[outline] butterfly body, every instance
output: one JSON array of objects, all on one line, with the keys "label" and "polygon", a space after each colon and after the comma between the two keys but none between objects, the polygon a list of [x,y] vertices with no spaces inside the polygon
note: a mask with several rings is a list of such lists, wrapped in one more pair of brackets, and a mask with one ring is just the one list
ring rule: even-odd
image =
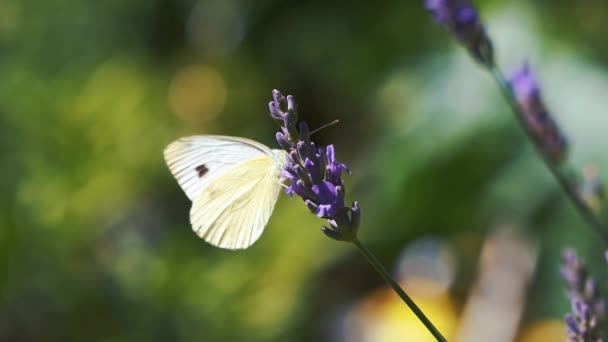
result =
[{"label": "butterfly body", "polygon": [[209,135],[183,137],[165,147],[164,156],[170,170],[188,197],[193,203],[190,212],[190,221],[193,229],[197,235],[212,245],[228,249],[243,249],[248,247],[260,237],[272,213],[281,189],[280,174],[285,164],[286,154],[281,150],[273,150],[262,144],[252,140],[236,137]]}]

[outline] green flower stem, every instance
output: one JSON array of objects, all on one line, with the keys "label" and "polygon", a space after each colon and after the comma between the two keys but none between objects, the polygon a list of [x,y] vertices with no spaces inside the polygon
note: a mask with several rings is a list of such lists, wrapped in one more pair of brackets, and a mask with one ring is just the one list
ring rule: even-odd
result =
[{"label": "green flower stem", "polygon": [[543,161],[545,165],[579,213],[601,239],[608,245],[608,232],[599,219],[577,193],[576,189],[561,169],[556,165],[543,153],[538,141],[535,139],[530,127],[526,123],[525,118],[518,106],[512,89],[510,85],[506,80],[503,74],[497,66],[491,66],[489,69],[502,92],[504,98],[512,110],[514,115],[530,141],[534,144],[536,151]]},{"label": "green flower stem", "polygon": [[405,303],[414,313],[436,339],[438,341],[447,341],[422,311],[415,303],[405,292],[380,262],[356,237],[352,242],[366,258],[368,261],[375,269],[391,286],[394,290]]}]

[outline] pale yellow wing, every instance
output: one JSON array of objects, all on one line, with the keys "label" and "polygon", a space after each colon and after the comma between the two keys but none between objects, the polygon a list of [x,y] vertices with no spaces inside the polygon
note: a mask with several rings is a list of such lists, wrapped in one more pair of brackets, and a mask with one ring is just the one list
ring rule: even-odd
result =
[{"label": "pale yellow wing", "polygon": [[229,169],[207,184],[200,194],[194,201],[190,213],[190,220],[193,229],[199,236],[209,243],[215,246],[228,249],[244,249],[253,244],[261,235],[272,213],[281,188],[279,177],[282,165],[277,160],[269,156],[261,156],[241,163]]},{"label": "pale yellow wing", "polygon": [[248,160],[264,156],[274,156],[274,152],[266,146],[250,139],[236,137],[213,135],[201,135],[180,138],[167,146],[164,151],[164,155],[167,165],[181,187],[192,202],[196,199],[207,185],[230,169]]}]

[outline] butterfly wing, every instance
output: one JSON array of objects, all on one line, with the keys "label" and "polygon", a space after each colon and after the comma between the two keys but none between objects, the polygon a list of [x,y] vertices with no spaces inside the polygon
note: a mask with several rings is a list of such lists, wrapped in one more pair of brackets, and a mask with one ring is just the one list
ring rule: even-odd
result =
[{"label": "butterfly wing", "polygon": [[270,149],[264,145],[249,139],[225,136],[191,136],[176,140],[165,149],[164,156],[170,170],[188,197],[193,203],[190,213],[190,219],[193,229],[201,238],[218,247],[230,249],[243,249],[248,247],[258,239],[269,219],[277,200],[280,189],[279,177],[285,157],[284,152]]},{"label": "butterfly wing", "polygon": [[232,168],[210,182],[202,191],[199,197],[194,200],[190,213],[190,220],[194,231],[207,242],[218,247],[229,249],[244,249],[253,244],[261,235],[271,215],[279,195],[280,189],[279,176],[281,167],[271,156],[263,156],[251,159]]},{"label": "butterfly wing", "polygon": [[164,155],[167,165],[181,187],[191,201],[195,200],[206,186],[216,178],[235,166],[248,160],[264,156],[271,156],[273,152],[266,146],[252,140],[234,137],[208,135],[206,136],[191,136],[178,139],[165,148]]}]

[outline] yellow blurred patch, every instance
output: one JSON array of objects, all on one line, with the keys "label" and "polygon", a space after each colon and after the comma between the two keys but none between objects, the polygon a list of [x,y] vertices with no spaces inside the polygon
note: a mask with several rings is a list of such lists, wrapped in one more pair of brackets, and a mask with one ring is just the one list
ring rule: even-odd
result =
[{"label": "yellow blurred patch", "polygon": [[[349,341],[370,341],[379,342],[408,341],[431,342],[436,340],[426,328],[411,311],[391,289],[386,288],[371,296],[349,315],[344,329]],[[402,284],[416,303],[444,336],[449,340],[454,336],[458,321],[457,314],[451,299],[446,291],[437,294],[442,285],[428,279],[419,278],[409,280],[407,284]],[[409,291],[413,288],[424,291]],[[432,293],[435,295],[425,295]]]},{"label": "yellow blurred patch", "polygon": [[223,110],[226,100],[227,92],[224,80],[221,74],[215,69],[210,66],[204,65],[190,65],[177,72],[169,87],[168,100],[171,108],[178,118],[188,123],[196,124],[212,120]]},{"label": "yellow blurred patch", "polygon": [[566,341],[567,337],[565,324],[563,320],[554,319],[550,320],[545,320],[533,323],[524,330],[521,337],[520,342],[534,342],[557,341]]}]

